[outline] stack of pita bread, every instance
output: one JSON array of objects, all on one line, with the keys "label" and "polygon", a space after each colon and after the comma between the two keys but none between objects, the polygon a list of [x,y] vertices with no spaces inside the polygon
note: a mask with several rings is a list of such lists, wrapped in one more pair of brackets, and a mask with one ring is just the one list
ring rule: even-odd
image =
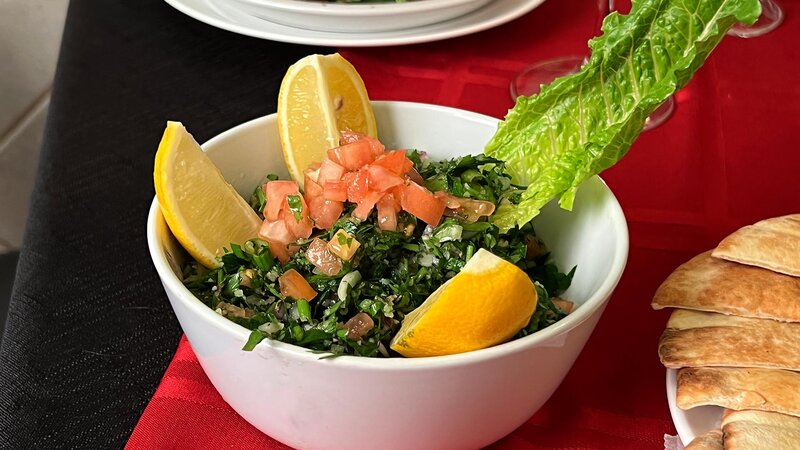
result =
[{"label": "stack of pita bread", "polygon": [[700,254],[675,270],[658,289],[652,303],[654,309],[675,308],[660,339],[659,356],[665,367],[679,369],[677,380],[677,405],[684,410],[703,405],[715,405],[726,408],[720,430],[712,430],[694,440],[686,449],[800,449],[800,214],[768,219],[740,229],[723,240],[714,250]]}]

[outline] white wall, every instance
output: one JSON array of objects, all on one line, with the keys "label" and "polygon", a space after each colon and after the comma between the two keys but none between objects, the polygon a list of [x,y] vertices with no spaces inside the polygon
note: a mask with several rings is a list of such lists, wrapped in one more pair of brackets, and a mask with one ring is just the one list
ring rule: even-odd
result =
[{"label": "white wall", "polygon": [[28,209],[29,198],[33,183],[44,124],[68,1],[64,0],[0,0],[0,254],[18,249],[21,241]]}]

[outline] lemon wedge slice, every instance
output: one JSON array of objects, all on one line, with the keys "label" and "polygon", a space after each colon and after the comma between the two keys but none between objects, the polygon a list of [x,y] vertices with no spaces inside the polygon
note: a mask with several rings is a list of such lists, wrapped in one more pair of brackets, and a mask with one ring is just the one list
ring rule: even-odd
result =
[{"label": "lemon wedge slice", "polygon": [[281,83],[277,107],[279,134],[288,173],[303,187],[303,171],[313,163],[322,161],[328,149],[339,146],[340,131],[345,129],[377,137],[377,129],[374,115],[364,83],[355,68],[336,52],[330,55],[312,55],[302,58],[289,68]]},{"label": "lemon wedge slice", "polygon": [[219,267],[221,263],[215,258],[223,253],[223,249],[233,243],[241,244],[247,240],[256,237],[262,221],[231,185],[227,183],[220,172],[180,122],[168,122],[155,158],[154,175],[155,190],[163,216],[173,234],[191,256],[208,268]]},{"label": "lemon wedge slice", "polygon": [[538,299],[533,282],[521,269],[484,249],[479,249],[458,274],[440,287],[421,305],[405,317],[399,331],[391,342],[391,348],[406,357],[419,357],[455,354],[489,347],[507,341],[527,324],[536,307]]}]

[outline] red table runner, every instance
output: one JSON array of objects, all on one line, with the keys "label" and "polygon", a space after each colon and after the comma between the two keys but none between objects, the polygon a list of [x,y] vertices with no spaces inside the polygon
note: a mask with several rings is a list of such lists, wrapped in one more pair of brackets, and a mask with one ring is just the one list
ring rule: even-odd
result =
[{"label": "red table runner", "polygon": [[[580,448],[615,449],[663,448],[663,434],[675,434],[667,406],[664,369],[657,358],[657,341],[669,313],[652,311],[649,304],[656,287],[675,267],[696,254],[714,247],[721,238],[739,227],[767,217],[800,212],[800,152],[795,134],[800,128],[800,18],[800,1],[779,0],[787,13],[785,23],[771,34],[753,39],[726,38],[688,86],[676,94],[677,110],[665,125],[642,134],[624,160],[602,175],[619,199],[629,223],[631,246],[627,269],[596,330],[568,376],[547,404],[520,428],[491,447],[498,449]],[[596,12],[593,0],[551,0],[522,18],[495,29],[457,39],[403,47],[340,50],[360,71],[372,99],[417,101],[452,106],[500,117],[512,106],[508,86],[515,73],[529,63],[563,55],[583,55],[586,41],[593,33]],[[250,426],[223,401],[203,372],[187,341],[183,339],[167,372],[130,438],[129,449],[182,448],[282,449],[286,447]]]}]

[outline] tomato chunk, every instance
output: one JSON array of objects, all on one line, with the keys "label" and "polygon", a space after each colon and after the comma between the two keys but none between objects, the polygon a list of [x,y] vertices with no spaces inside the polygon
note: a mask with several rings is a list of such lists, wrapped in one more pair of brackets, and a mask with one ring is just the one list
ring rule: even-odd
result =
[{"label": "tomato chunk", "polygon": [[277,220],[273,221],[265,220],[262,224],[259,231],[259,237],[265,240],[278,243],[285,245],[296,240],[296,237],[291,233],[284,220]]},{"label": "tomato chunk", "polygon": [[309,210],[310,218],[314,221],[314,225],[318,228],[323,229],[330,229],[339,218],[344,210],[343,202],[339,201],[329,200],[323,197],[315,197],[309,203]]},{"label": "tomato chunk", "polygon": [[362,221],[366,220],[369,216],[373,208],[379,199],[384,195],[382,192],[372,191],[368,191],[361,201],[359,201],[357,206],[353,212],[352,215]]},{"label": "tomato chunk", "polygon": [[325,199],[343,202],[347,200],[348,196],[348,192],[347,183],[344,181],[329,182],[325,183],[325,184],[321,194]]},{"label": "tomato chunk", "polygon": [[372,150],[372,146],[368,140],[363,139],[328,150],[328,158],[339,165],[344,167],[349,170],[356,170],[373,161],[376,157]]},{"label": "tomato chunk", "polygon": [[312,199],[321,195],[322,195],[323,189],[321,185],[311,178],[309,174],[305,174],[304,181],[304,193],[303,195],[307,203],[310,203],[310,199]]},{"label": "tomato chunk", "polygon": [[393,231],[397,231],[397,212],[399,208],[398,202],[397,202],[392,194],[388,193],[381,197],[377,204],[377,219],[378,225],[381,230]]},{"label": "tomato chunk", "polygon": [[356,172],[352,172],[345,174],[344,178],[347,188],[347,200],[354,203],[358,203],[367,195],[368,189],[368,177],[366,173],[360,171]]},{"label": "tomato chunk", "polygon": [[369,177],[369,189],[380,192],[384,192],[393,187],[404,183],[404,179],[390,170],[382,166],[373,164],[366,167]]},{"label": "tomato chunk", "polygon": [[278,280],[281,292],[284,296],[292,298],[296,300],[303,299],[310,301],[317,296],[317,292],[313,288],[305,279],[303,276],[294,269],[290,269],[280,276]]},{"label": "tomato chunk", "polygon": [[326,182],[335,182],[340,180],[347,170],[342,166],[331,160],[326,158],[322,163],[320,167],[318,177],[316,181],[321,185],[324,186]]},{"label": "tomato chunk", "polygon": [[429,190],[413,182],[409,182],[402,190],[401,201],[401,205],[403,209],[429,225],[436,226],[439,222],[444,212],[445,204],[434,196]]},{"label": "tomato chunk", "polygon": [[373,153],[376,157],[382,155],[384,152],[385,148],[381,142],[377,139],[367,135],[349,130],[340,131],[340,145],[343,145],[363,140],[369,143]]},{"label": "tomato chunk", "polygon": [[279,211],[286,205],[286,196],[294,194],[299,194],[299,189],[297,183],[293,181],[277,180],[268,182],[264,185],[264,189],[266,196],[266,204],[264,214],[267,220],[272,221],[278,220]]},{"label": "tomato chunk", "polygon": [[287,248],[287,244],[295,241],[296,237],[291,233],[283,220],[269,221],[265,219],[259,231],[259,237],[268,242],[270,251],[274,257],[283,263],[289,262],[290,254]]},{"label": "tomato chunk", "polygon": [[392,150],[377,159],[372,165],[382,166],[396,175],[401,176],[405,175],[413,167],[413,163],[407,158],[404,150]]}]

